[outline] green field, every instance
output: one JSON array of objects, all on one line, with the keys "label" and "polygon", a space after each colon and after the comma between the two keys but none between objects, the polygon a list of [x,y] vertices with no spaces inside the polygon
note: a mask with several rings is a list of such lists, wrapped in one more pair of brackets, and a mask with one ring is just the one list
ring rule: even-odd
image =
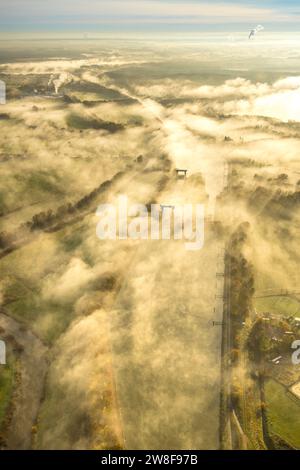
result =
[{"label": "green field", "polygon": [[10,402],[13,390],[14,378],[14,364],[11,360],[10,363],[5,366],[1,366],[0,371],[0,430],[1,428],[3,419],[4,419],[7,408]]},{"label": "green field", "polygon": [[285,388],[277,382],[273,380],[268,380],[265,386],[267,409],[267,415],[270,434],[274,434],[278,436],[295,448],[300,449],[300,400],[299,405],[288,395]]},{"label": "green field", "polygon": [[287,297],[266,297],[268,298],[254,299],[255,301],[254,305],[257,311],[261,313],[269,313],[278,314],[284,316],[300,316],[300,302],[296,299],[291,298]]}]

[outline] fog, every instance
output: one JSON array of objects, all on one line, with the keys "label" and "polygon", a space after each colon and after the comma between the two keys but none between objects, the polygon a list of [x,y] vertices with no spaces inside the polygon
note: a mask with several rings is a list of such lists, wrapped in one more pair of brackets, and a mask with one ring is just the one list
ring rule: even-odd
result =
[{"label": "fog", "polygon": [[[79,41],[76,47],[66,42],[60,56],[51,41],[45,42],[43,57],[26,57],[27,61],[1,62],[0,79],[7,81],[8,103],[1,107],[0,162],[0,232],[24,235],[17,250],[1,258],[0,302],[7,313],[38,335],[49,346],[49,367],[36,423],[37,432],[32,441],[35,448],[86,448],[219,449],[220,373],[222,329],[214,326],[213,321],[223,322],[223,280],[217,277],[228,238],[240,223],[250,222],[250,231],[243,251],[254,267],[258,288],[295,288],[299,279],[298,270],[299,210],[298,205],[286,207],[286,217],[276,224],[276,207],[269,206],[280,190],[283,197],[296,193],[299,164],[300,87],[298,41],[289,37],[280,45],[278,36],[254,41],[250,45],[239,35],[233,46],[222,37],[178,41],[166,40],[166,49],[161,51],[160,43],[150,39],[122,42],[97,40],[92,42]],[[205,240],[204,249],[195,253],[187,252],[182,241],[103,241],[96,237],[96,208],[101,203],[115,203],[119,195],[127,195],[129,203],[164,204],[204,203],[206,212]],[[40,212],[56,211],[63,205],[74,204],[106,181],[111,184],[85,208],[66,218],[60,226],[32,232],[23,226]],[[176,179],[175,168],[188,169],[187,180]],[[229,179],[233,178],[234,194],[225,198]],[[283,172],[289,179],[283,186],[275,180]],[[220,236],[211,221],[220,222],[223,230]],[[265,190],[260,198],[257,191]]]}]

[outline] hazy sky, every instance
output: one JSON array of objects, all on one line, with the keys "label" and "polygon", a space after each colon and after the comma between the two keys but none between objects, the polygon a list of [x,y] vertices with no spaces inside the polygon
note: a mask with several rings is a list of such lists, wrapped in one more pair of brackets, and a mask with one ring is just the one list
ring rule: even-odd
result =
[{"label": "hazy sky", "polygon": [[228,1],[208,0],[80,0],[0,0],[0,31],[41,29],[54,30],[95,30],[99,31],[110,29],[135,29],[186,30],[240,30],[254,26],[258,23],[262,23],[273,30],[300,30],[300,0],[250,0],[242,1],[232,0]]}]

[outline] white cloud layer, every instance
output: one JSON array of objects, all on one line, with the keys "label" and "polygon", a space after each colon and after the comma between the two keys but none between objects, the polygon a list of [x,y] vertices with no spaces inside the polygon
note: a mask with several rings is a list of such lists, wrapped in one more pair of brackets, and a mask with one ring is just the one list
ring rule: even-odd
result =
[{"label": "white cloud layer", "polygon": [[172,82],[172,80],[166,80],[158,84],[150,85],[137,86],[136,91],[139,95],[156,97],[158,99],[167,98],[172,96],[210,100],[215,100],[215,102],[209,104],[219,113],[245,115],[257,115],[271,117],[284,121],[293,120],[300,121],[300,76],[295,76],[279,80],[271,84],[257,82],[257,84],[243,78],[237,78],[232,80],[228,80],[219,86],[206,85],[198,87],[187,81],[183,82]]}]

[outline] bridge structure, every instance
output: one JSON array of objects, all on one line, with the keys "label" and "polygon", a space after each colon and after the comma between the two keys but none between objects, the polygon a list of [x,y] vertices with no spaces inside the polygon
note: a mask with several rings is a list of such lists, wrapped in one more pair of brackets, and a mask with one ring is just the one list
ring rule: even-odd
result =
[{"label": "bridge structure", "polygon": [[188,176],[187,175],[188,170],[186,169],[176,169],[176,173],[178,178],[180,179],[184,179]]}]

